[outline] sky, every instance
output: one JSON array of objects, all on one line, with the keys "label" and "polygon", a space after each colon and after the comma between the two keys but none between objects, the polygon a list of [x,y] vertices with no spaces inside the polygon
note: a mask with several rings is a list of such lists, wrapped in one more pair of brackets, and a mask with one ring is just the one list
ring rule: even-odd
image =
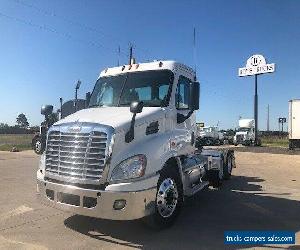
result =
[{"label": "sky", "polygon": [[[278,130],[278,117],[288,117],[288,100],[300,97],[300,84],[299,80],[300,66],[300,0],[267,0],[239,1],[235,0],[155,1],[122,0],[118,1],[74,0],[0,0],[0,121],[13,125],[19,113],[25,113],[31,125],[38,125],[43,119],[39,108],[44,104],[52,104],[59,109],[59,98],[66,100],[74,98],[74,87],[79,78],[82,82],[78,97],[85,97],[85,93],[92,90],[101,70],[108,67],[116,66],[119,59],[121,64],[127,64],[130,44],[134,45],[134,55],[138,62],[169,59],[178,61],[194,67],[195,63],[193,53],[193,29],[196,28],[196,55],[197,75],[201,85],[200,109],[197,113],[197,121],[205,122],[205,125],[218,125],[224,129],[237,127],[238,117],[253,118],[254,77],[238,77],[238,67],[245,67],[247,59],[254,54],[263,54],[268,63],[276,63],[276,72],[258,76],[259,129],[266,130],[267,105],[270,104],[270,129]],[[121,49],[120,58],[118,54],[118,45]]]}]

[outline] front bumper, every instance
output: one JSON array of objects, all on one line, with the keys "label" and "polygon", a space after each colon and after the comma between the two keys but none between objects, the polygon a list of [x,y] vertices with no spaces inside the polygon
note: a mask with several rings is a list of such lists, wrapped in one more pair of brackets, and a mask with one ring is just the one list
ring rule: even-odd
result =
[{"label": "front bumper", "polygon": [[[111,220],[132,220],[144,217],[154,212],[155,207],[156,187],[141,191],[129,192],[93,190],[80,188],[78,187],[50,182],[37,179],[37,194],[39,199],[43,204],[65,211],[71,212],[77,214]],[[114,207],[115,201],[119,200],[126,200],[126,205],[124,208],[117,210]]]}]

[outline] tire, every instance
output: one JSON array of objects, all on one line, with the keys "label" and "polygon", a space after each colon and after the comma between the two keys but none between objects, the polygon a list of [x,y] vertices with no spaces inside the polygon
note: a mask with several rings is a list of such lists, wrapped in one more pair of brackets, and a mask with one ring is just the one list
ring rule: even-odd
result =
[{"label": "tire", "polygon": [[[151,215],[143,219],[145,223],[151,227],[157,229],[163,229],[172,226],[179,214],[181,210],[183,203],[183,190],[181,181],[177,172],[175,169],[171,169],[171,167],[162,170],[157,186],[157,190],[155,202],[155,212]],[[176,166],[171,166],[174,168]]]},{"label": "tire", "polygon": [[289,140],[289,150],[294,150],[294,145],[292,140]]},{"label": "tire", "polygon": [[39,155],[43,154],[44,150],[45,150],[45,146],[43,141],[41,137],[37,137],[34,141],[33,145],[33,149],[35,153]]},{"label": "tire", "polygon": [[231,177],[233,165],[233,158],[231,154],[230,153],[227,157],[227,161],[226,162],[223,166],[223,178],[226,180],[230,179]]},{"label": "tire", "polygon": [[214,187],[214,188],[218,188],[222,185],[222,181],[219,175],[219,171],[214,170],[210,170],[209,175],[209,181],[210,185]]},{"label": "tire", "polygon": [[257,139],[257,146],[259,146],[260,148],[261,144],[261,139]]}]

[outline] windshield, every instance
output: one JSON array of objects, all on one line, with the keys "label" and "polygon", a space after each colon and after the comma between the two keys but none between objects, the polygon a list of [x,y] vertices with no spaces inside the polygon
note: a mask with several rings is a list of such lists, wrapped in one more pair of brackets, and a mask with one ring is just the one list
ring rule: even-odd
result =
[{"label": "windshield", "polygon": [[250,128],[239,128],[238,131],[241,132],[246,132],[250,131]]},{"label": "windshield", "polygon": [[209,128],[204,128],[203,131],[206,132],[210,132],[211,129]]},{"label": "windshield", "polygon": [[101,77],[97,81],[90,99],[89,107],[104,106],[116,107],[119,106],[130,106],[131,102],[138,101],[143,101],[144,106],[153,107],[163,107],[168,105],[170,97],[173,78],[173,72],[166,70],[160,70],[158,71],[152,71],[134,72],[115,76]]}]

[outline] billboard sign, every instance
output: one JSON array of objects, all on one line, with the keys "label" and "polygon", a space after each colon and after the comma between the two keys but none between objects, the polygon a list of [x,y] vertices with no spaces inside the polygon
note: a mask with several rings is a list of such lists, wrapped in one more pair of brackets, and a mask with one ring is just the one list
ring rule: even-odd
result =
[{"label": "billboard sign", "polygon": [[240,68],[239,67],[238,74],[241,77],[255,75],[267,73],[273,73],[275,70],[275,65],[274,63],[270,64],[267,64],[265,59],[264,56],[260,55],[253,55],[247,60],[246,67]]}]

